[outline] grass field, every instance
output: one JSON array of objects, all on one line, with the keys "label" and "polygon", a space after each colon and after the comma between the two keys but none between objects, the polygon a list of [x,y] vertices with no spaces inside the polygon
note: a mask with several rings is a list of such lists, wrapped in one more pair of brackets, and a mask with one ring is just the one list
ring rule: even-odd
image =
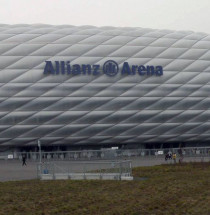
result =
[{"label": "grass field", "polygon": [[[189,163],[191,164],[173,165],[166,165],[151,167],[141,167],[133,169],[133,174],[137,180],[133,181],[42,181],[32,180],[28,181],[10,182],[4,182],[0,183],[0,215],[63,215],[90,215],[161,215],[210,215],[210,163]],[[142,180],[138,177],[143,177],[147,180]]]}]

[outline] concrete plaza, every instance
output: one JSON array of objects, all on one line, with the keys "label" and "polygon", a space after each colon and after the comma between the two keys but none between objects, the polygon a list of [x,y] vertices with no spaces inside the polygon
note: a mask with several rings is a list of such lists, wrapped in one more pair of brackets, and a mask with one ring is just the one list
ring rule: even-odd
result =
[{"label": "concrete plaza", "polygon": [[[37,177],[37,162],[32,161],[28,161],[26,166],[22,166],[22,162],[19,160],[0,160],[0,181],[8,181],[23,180],[36,179]],[[170,163],[174,163],[173,162],[172,160],[166,162],[164,158],[162,157],[136,157],[128,159],[132,161],[132,165],[133,167],[142,166],[151,166]],[[74,168],[78,169],[81,168],[81,165],[77,165],[76,162],[72,161],[53,161],[56,163],[65,167],[69,166],[74,163]],[[183,159],[186,162],[197,162],[201,161],[201,157],[188,157]],[[204,161],[210,161],[210,157],[206,157],[205,159],[204,157]],[[96,163],[94,166],[97,165]],[[93,161],[96,162],[98,161]]]}]

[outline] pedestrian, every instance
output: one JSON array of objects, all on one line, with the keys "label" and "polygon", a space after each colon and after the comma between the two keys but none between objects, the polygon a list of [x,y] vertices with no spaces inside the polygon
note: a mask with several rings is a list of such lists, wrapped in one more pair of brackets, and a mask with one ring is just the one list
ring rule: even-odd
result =
[{"label": "pedestrian", "polygon": [[168,152],[165,156],[165,161],[167,161],[169,157],[168,156]]},{"label": "pedestrian", "polygon": [[181,148],[179,150],[179,155],[180,159],[179,157],[179,163],[182,163],[184,157],[183,156],[183,152]]},{"label": "pedestrian", "polygon": [[176,153],[173,153],[172,158],[173,156],[174,164],[176,164]]},{"label": "pedestrian", "polygon": [[22,157],[22,166],[26,165],[24,166],[28,165],[26,163],[26,156],[24,154]]},{"label": "pedestrian", "polygon": [[182,163],[184,158],[183,154],[181,154],[179,159],[179,163]]},{"label": "pedestrian", "polygon": [[170,159],[171,161],[172,157],[172,152],[170,150],[168,153],[168,159]]}]

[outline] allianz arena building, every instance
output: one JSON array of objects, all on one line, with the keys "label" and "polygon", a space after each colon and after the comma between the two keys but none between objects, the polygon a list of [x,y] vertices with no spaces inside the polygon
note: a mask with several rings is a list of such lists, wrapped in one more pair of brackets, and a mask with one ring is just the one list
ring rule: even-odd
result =
[{"label": "allianz arena building", "polygon": [[32,147],[37,145],[37,140],[40,140],[43,146],[87,147],[92,146],[104,147],[109,146],[122,146],[137,145],[141,147],[174,147],[180,144],[187,146],[210,145],[210,35],[203,33],[196,33],[189,31],[176,31],[139,28],[125,28],[63,25],[58,26],[40,25],[0,25],[0,147]]}]

